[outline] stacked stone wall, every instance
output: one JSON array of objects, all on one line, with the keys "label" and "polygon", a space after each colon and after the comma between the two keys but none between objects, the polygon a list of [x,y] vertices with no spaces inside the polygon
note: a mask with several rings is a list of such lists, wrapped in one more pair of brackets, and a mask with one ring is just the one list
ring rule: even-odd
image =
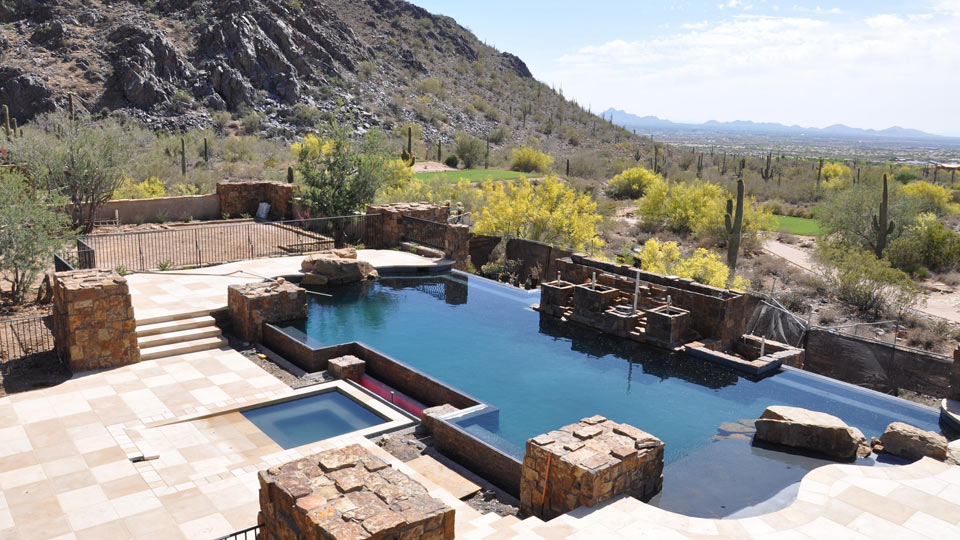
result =
[{"label": "stacked stone wall", "polygon": [[260,493],[259,538],[266,540],[315,540],[337,538],[450,540],[454,537],[455,511],[439,500],[429,496],[425,488],[358,445],[326,451],[259,472]]},{"label": "stacked stone wall", "polygon": [[293,218],[293,196],[294,184],[266,181],[258,181],[256,182],[221,182],[217,184],[217,192],[220,202],[220,212],[235,217],[245,214],[255,216],[261,202],[268,202],[271,206],[268,216],[269,220],[284,220]]},{"label": "stacked stone wall", "polygon": [[367,205],[366,214],[378,214],[382,216],[382,245],[387,248],[398,247],[402,241],[403,233],[402,217],[407,216],[434,222],[446,224],[448,220],[450,211],[449,206],[421,202],[397,203],[378,205]]},{"label": "stacked stone wall", "polygon": [[647,499],[662,490],[664,443],[652,435],[629,425],[616,423],[601,416],[594,416],[528,440],[521,473],[520,501],[521,512],[548,520],[582,506],[592,506],[621,494],[628,493],[642,499]]},{"label": "stacked stone wall", "polygon": [[55,273],[53,304],[54,308],[53,319],[56,348],[72,372],[117,367],[139,362],[140,354],[136,333],[136,323],[127,281],[116,272],[92,269]]},{"label": "stacked stone wall", "polygon": [[306,290],[282,279],[275,282],[265,282],[228,286],[228,306],[234,334],[242,340],[250,342],[261,342],[263,323],[275,323],[306,318]]},{"label": "stacked stone wall", "polygon": [[950,395],[954,400],[960,400],[960,346],[954,349],[953,358],[953,362],[951,366]]}]

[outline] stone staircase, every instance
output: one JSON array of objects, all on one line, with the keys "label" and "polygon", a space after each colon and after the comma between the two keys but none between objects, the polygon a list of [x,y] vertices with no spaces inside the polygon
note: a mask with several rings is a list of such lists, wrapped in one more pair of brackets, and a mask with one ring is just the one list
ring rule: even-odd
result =
[{"label": "stone staircase", "polygon": [[138,320],[136,330],[142,361],[151,360],[206,350],[215,349],[227,344],[209,311],[199,311]]}]

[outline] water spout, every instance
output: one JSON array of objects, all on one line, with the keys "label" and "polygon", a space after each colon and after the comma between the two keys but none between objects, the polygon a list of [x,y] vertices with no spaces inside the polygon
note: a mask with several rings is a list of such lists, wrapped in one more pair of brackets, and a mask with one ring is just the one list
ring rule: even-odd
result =
[{"label": "water spout", "polygon": [[597,282],[596,272],[592,272],[592,277],[591,290],[596,290],[596,286]]},{"label": "water spout", "polygon": [[636,273],[635,282],[635,288],[633,302],[632,310],[632,314],[635,314],[637,312],[638,304],[639,289],[640,277],[640,273],[639,268]]}]

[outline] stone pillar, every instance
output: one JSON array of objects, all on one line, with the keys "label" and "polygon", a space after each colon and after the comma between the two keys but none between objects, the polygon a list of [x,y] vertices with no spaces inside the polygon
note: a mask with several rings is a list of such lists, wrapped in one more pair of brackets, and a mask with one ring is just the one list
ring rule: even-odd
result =
[{"label": "stone pillar", "polygon": [[960,345],[958,345],[953,354],[953,363],[951,369],[951,395],[952,399],[960,401]]},{"label": "stone pillar", "polygon": [[446,225],[444,244],[445,247],[444,252],[445,256],[453,260],[455,269],[463,271],[466,271],[470,265],[470,233],[468,225]]},{"label": "stone pillar", "polygon": [[127,281],[114,271],[92,269],[56,273],[54,281],[53,308],[54,335],[57,351],[66,362],[71,372],[117,367],[140,362],[140,354],[136,333],[136,323]]},{"label": "stone pillar", "polygon": [[328,370],[333,377],[343,379],[349,379],[359,384],[365,372],[365,362],[353,355],[347,355],[340,357],[331,359],[328,363]]},{"label": "stone pillar", "polygon": [[520,512],[548,520],[582,506],[592,506],[623,493],[628,493],[645,500],[662,490],[664,443],[654,436],[631,426],[617,423],[600,416],[595,416],[528,440],[522,467],[520,498]]},{"label": "stone pillar", "polygon": [[242,340],[249,342],[259,342],[262,336],[262,324],[267,323],[276,323],[306,318],[307,312],[305,290],[281,278],[274,282],[262,282],[228,286],[228,306],[234,334]]},{"label": "stone pillar", "polygon": [[260,493],[259,538],[266,540],[314,540],[334,538],[382,539],[415,538],[433,540],[448,540],[454,537],[455,511],[439,500],[429,496],[425,488],[357,444],[343,448],[326,451],[259,472]]},{"label": "stone pillar", "polygon": [[268,216],[270,220],[282,220],[292,217],[293,197],[294,186],[287,183],[268,181],[257,181],[253,182],[221,182],[217,184],[217,193],[220,203],[220,212],[237,218],[242,214],[248,214],[254,216],[261,202],[268,202],[271,206]]}]

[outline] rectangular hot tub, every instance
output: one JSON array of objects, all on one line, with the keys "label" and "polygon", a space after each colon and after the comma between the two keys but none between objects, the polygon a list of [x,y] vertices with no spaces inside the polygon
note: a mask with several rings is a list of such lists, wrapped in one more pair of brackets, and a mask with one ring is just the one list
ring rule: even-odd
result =
[{"label": "rectangular hot tub", "polygon": [[241,414],[284,449],[294,448],[314,442],[365,429],[382,424],[390,419],[380,415],[338,390],[323,393],[243,411]]}]

